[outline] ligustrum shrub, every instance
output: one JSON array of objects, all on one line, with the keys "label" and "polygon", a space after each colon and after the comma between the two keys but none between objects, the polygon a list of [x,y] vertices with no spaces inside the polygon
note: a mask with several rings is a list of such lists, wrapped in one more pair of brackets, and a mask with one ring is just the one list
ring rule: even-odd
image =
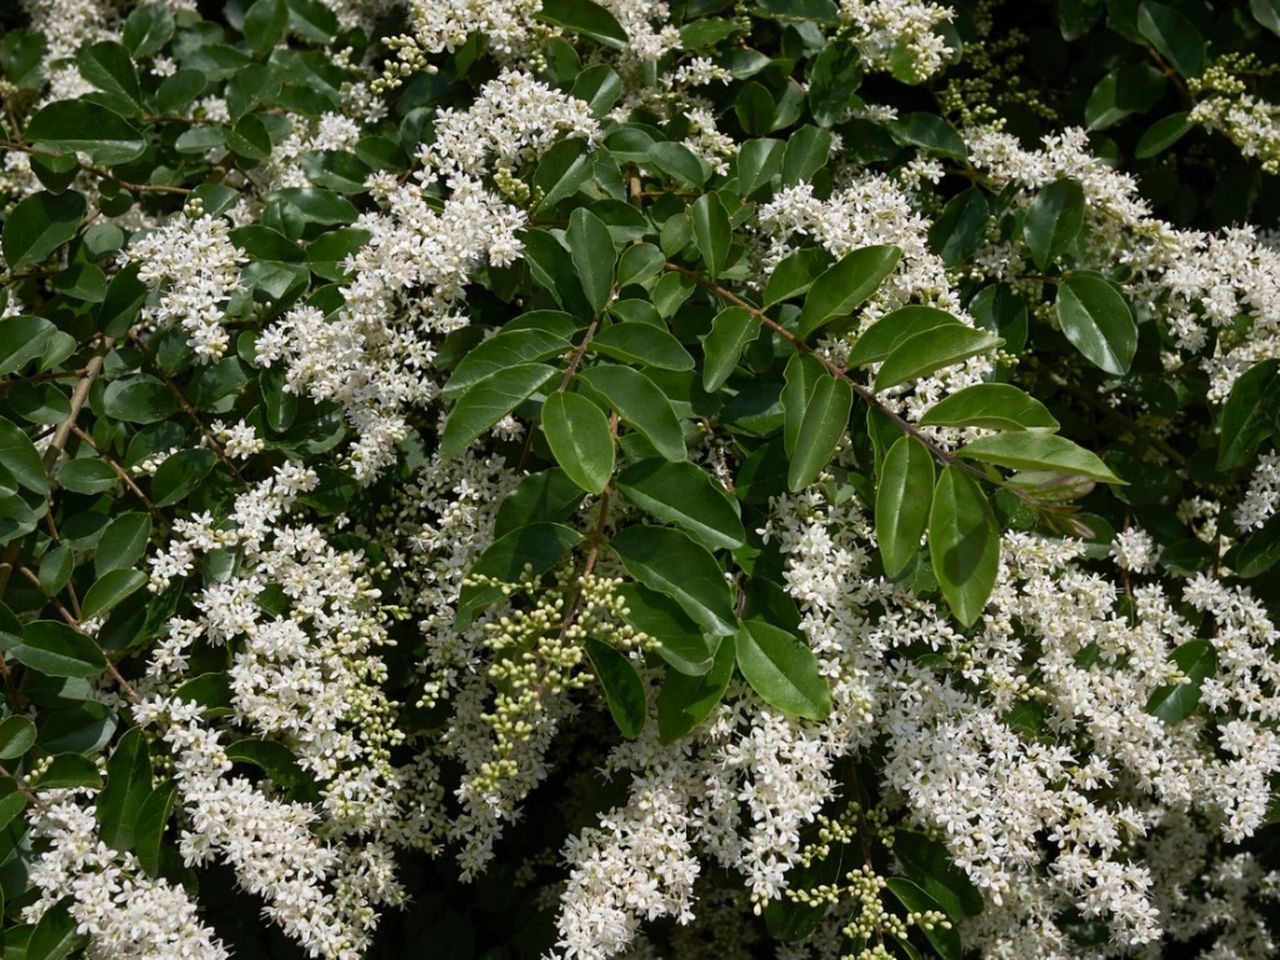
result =
[{"label": "ligustrum shrub", "polygon": [[1269,0],[343,0],[19,0],[0,9],[2,270],[0,274],[0,954],[7,958],[431,958],[437,960],[803,960],[1274,957],[1280,912],[1280,245],[1280,1]]}]

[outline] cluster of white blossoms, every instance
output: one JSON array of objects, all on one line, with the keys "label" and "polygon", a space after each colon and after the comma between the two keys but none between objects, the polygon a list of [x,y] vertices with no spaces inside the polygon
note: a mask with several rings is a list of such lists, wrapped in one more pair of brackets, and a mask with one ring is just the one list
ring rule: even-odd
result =
[{"label": "cluster of white blossoms", "polygon": [[840,0],[840,15],[852,30],[852,37],[864,60],[871,68],[888,71],[915,80],[921,80],[937,72],[954,52],[944,36],[935,28],[952,18],[952,11],[948,6],[923,0]]},{"label": "cluster of white blossoms", "polygon": [[1280,451],[1267,450],[1260,455],[1244,496],[1236,509],[1235,520],[1242,530],[1260,529],[1280,508]]},{"label": "cluster of white blossoms", "polygon": [[221,359],[229,344],[229,335],[222,322],[228,301],[238,288],[240,266],[248,260],[243,251],[230,240],[230,225],[226,219],[202,214],[198,205],[192,205],[184,215],[175,217],[162,227],[140,234],[122,256],[125,262],[138,264],[138,278],[160,293],[155,305],[146,307],[147,317],[158,326],[177,322],[188,333],[190,345],[200,359],[205,362]]},{"label": "cluster of white blossoms", "polygon": [[[1036,190],[1067,176],[1081,181],[1091,238],[1079,267],[1111,272],[1120,264],[1134,273],[1124,284],[1125,294],[1168,328],[1180,350],[1192,354],[1202,351],[1213,336],[1214,351],[1200,362],[1211,380],[1209,399],[1224,402],[1237,378],[1257,362],[1280,356],[1280,251],[1261,241],[1250,225],[1213,232],[1180,230],[1151,216],[1132,176],[1112,168],[1090,151],[1086,131],[1075,127],[1044,138],[1042,150],[1026,149],[1011,135],[990,127],[966,132],[972,163],[997,186],[1012,185],[1023,189],[1013,202],[1027,206]],[[976,255],[973,270],[989,278],[1034,285],[1040,281],[1025,278],[1030,266],[1009,241],[991,240]]]},{"label": "cluster of white blossoms", "polygon": [[1201,124],[1221,132],[1236,144],[1243,156],[1259,158],[1264,170],[1271,174],[1280,173],[1280,112],[1274,104],[1247,93],[1241,93],[1234,97],[1212,96],[1198,102],[1187,115],[1188,122]]},{"label": "cluster of white blossoms", "polygon": [[28,922],[35,922],[63,898],[70,898],[68,910],[78,932],[88,936],[90,955],[128,960],[223,960],[231,956],[209,927],[200,921],[195,903],[181,886],[147,875],[133,854],[117,852],[98,839],[98,821],[92,808],[82,807],[71,799],[56,799],[50,794],[47,801],[38,806],[30,822],[32,837],[48,842],[48,849],[32,864],[30,877],[41,893],[40,898],[23,909]]}]

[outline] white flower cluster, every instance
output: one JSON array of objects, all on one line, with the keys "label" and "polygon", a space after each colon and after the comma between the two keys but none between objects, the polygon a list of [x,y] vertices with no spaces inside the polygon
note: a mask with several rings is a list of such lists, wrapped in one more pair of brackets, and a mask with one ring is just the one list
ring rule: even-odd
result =
[{"label": "white flower cluster", "polygon": [[191,346],[199,358],[206,362],[221,358],[229,345],[229,336],[222,322],[228,300],[237,289],[240,265],[248,259],[229,239],[230,227],[226,219],[196,214],[178,216],[162,227],[143,234],[133,241],[123,256],[124,262],[138,264],[138,278],[161,293],[155,305],[147,307],[147,316],[159,325],[178,322],[188,334]]},{"label": "white flower cluster", "polygon": [[[1108,272],[1123,264],[1135,273],[1125,284],[1125,295],[1168,326],[1181,350],[1197,355],[1216,333],[1214,353],[1201,361],[1211,379],[1210,400],[1222,402],[1242,372],[1262,360],[1280,356],[1280,252],[1260,241],[1252,227],[1238,227],[1214,233],[1177,229],[1152,217],[1133,177],[1112,169],[1090,152],[1085,131],[1075,128],[1044,138],[1043,150],[1025,150],[1012,135],[988,128],[967,131],[972,163],[999,185],[1011,183],[1028,191],[1016,201],[1024,205],[1030,202],[1031,192],[1063,177],[1074,177],[1083,184],[1091,239],[1083,267]],[[1008,243],[990,242],[975,258],[986,277],[1018,280],[1023,262]],[[1241,316],[1249,321],[1244,333],[1238,332]]]},{"label": "white flower cluster", "polygon": [[212,931],[199,920],[196,905],[182,888],[164,879],[154,879],[145,873],[132,853],[119,853],[97,839],[98,822],[91,807],[85,808],[68,799],[38,806],[29,822],[34,837],[47,841],[50,847],[35,860],[30,870],[31,881],[41,890],[41,897],[23,911],[27,921],[34,922],[63,897],[71,897],[69,911],[79,932],[89,937],[91,955],[122,960],[226,960],[230,955]]},{"label": "white flower cluster", "polygon": [[953,52],[946,40],[935,28],[952,17],[952,10],[947,6],[922,0],[840,0],[840,15],[852,27],[854,41],[865,62],[873,69],[892,71],[897,75],[918,82],[937,72]]},{"label": "white flower cluster", "polygon": [[1280,506],[1280,451],[1268,450],[1260,455],[1245,494],[1236,510],[1235,519],[1241,529],[1248,530],[1260,528],[1275,514]]},{"label": "white flower cluster", "polygon": [[1242,92],[1233,97],[1211,96],[1197,102],[1187,116],[1188,123],[1198,123],[1220,131],[1237,145],[1244,156],[1258,158],[1266,172],[1273,174],[1280,172],[1280,111],[1274,104],[1248,93]]}]

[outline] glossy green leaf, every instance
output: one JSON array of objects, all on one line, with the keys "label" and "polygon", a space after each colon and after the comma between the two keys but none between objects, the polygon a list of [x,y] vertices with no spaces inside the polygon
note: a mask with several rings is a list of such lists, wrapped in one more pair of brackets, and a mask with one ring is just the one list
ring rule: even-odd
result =
[{"label": "glossy green leaf", "polygon": [[621,50],[625,48],[629,41],[627,33],[609,10],[590,0],[543,0],[538,17],[545,21],[598,41],[606,46]]},{"label": "glossy green leaf", "polygon": [[175,19],[172,11],[159,2],[136,6],[125,20],[122,38],[125,45],[134,58],[139,59],[151,56],[163,49],[175,33]]},{"label": "glossy green leaf", "polygon": [[45,493],[48,489],[48,478],[41,458],[30,439],[20,428],[7,419],[0,417],[0,463],[22,487],[37,493]]},{"label": "glossy green leaf", "polygon": [[178,451],[165,458],[152,478],[151,487],[153,502],[156,507],[165,507],[179,503],[198,489],[215,465],[217,458],[213,451],[206,448],[192,448]]},{"label": "glossy green leaf", "polygon": [[56,479],[57,485],[71,492],[89,494],[104,492],[113,488],[120,482],[120,478],[107,463],[92,457],[80,457],[63,463],[57,468]]},{"label": "glossy green leaf", "polygon": [[592,340],[590,348],[614,359],[668,370],[691,370],[694,366],[694,360],[677,339],[664,329],[639,321],[623,321],[604,328]]},{"label": "glossy green leaf", "polygon": [[718,195],[714,193],[707,193],[697,198],[690,208],[694,239],[709,276],[715,278],[721,275],[727,263],[732,239],[732,234],[728,215]]},{"label": "glossy green leaf", "polygon": [[139,863],[148,875],[155,877],[160,873],[160,848],[165,830],[177,796],[177,785],[171,780],[155,787],[147,797],[138,812],[134,827],[134,849]]},{"label": "glossy green leaf", "polygon": [[704,469],[687,461],[672,462],[657,458],[636,462],[621,473],[617,483],[618,489],[633,503],[657,519],[678,525],[710,549],[735,549],[745,543],[746,533],[734,503],[725,491],[715,483]]},{"label": "glossy green leaf", "polygon": [[100,836],[107,845],[118,851],[127,851],[133,848],[135,823],[142,806],[152,789],[152,769],[146,739],[141,730],[135,727],[125,732],[116,745],[107,764],[107,782],[98,799],[96,807]]},{"label": "glossy green leaf", "polygon": [[900,861],[912,880],[934,899],[955,923],[968,916],[975,916],[984,910],[984,902],[982,894],[965,872],[956,866],[943,843],[913,831],[900,829],[894,834],[893,853]]},{"label": "glossy green leaf", "polygon": [[732,635],[737,629],[731,593],[722,571],[709,551],[682,532],[669,528],[638,525],[625,528],[609,542],[629,574],[646,586],[675,600],[689,617],[706,632],[722,636]]},{"label": "glossy green leaf", "polygon": [[1108,281],[1096,274],[1074,273],[1059,286],[1056,302],[1057,315],[1064,335],[1093,364],[1108,373],[1119,376],[1128,371],[1137,348],[1137,328],[1128,304]]},{"label": "glossy green leaf", "polygon": [[948,465],[943,470],[936,486],[929,517],[928,538],[933,571],[944,596],[957,620],[970,627],[977,619],[994,587],[999,567],[1000,531],[987,498],[975,479],[955,465]]},{"label": "glossy green leaf", "polygon": [[1135,159],[1148,159],[1158,155],[1177,143],[1184,136],[1194,128],[1189,121],[1189,113],[1184,111],[1172,114],[1157,121],[1148,128],[1139,139],[1134,151]]},{"label": "glossy green leaf", "polygon": [[934,457],[923,442],[915,437],[903,436],[890,447],[883,460],[876,489],[875,514],[875,530],[886,576],[897,577],[916,555],[927,526],[935,479]]},{"label": "glossy green leaf", "polygon": [[1221,414],[1217,469],[1223,471],[1235,469],[1249,463],[1254,457],[1260,445],[1275,429],[1275,415],[1280,396],[1280,361],[1269,359],[1250,368],[1236,381]]},{"label": "glossy green leaf", "polygon": [[438,455],[442,460],[456,455],[529,397],[557,373],[555,368],[539,363],[525,363],[494,373],[471,386],[458,400],[450,412],[441,437]]},{"label": "glossy green leaf", "polygon": [[31,720],[24,716],[10,716],[0,722],[0,760],[12,760],[22,756],[36,743],[36,729]]},{"label": "glossy green leaf", "polygon": [[670,744],[686,735],[703,722],[720,702],[733,675],[736,658],[736,645],[727,639],[719,645],[710,668],[704,675],[692,676],[673,670],[668,671],[657,696],[657,712],[660,740],[663,744]]},{"label": "glossy green leaf", "polygon": [[793,458],[796,444],[805,415],[817,384],[821,378],[830,375],[820,361],[810,353],[796,353],[789,360],[784,372],[785,384],[780,395],[780,401],[783,411],[784,448],[788,458]]},{"label": "glossy green leaf", "polygon": [[901,250],[896,246],[882,245],[858,249],[848,254],[813,281],[798,321],[798,334],[804,338],[834,318],[846,316],[874,293],[884,279],[893,271],[901,257]]},{"label": "glossy green leaf", "polygon": [[1137,27],[1139,32],[1173,67],[1186,76],[1197,76],[1204,70],[1206,55],[1206,43],[1199,29],[1178,10],[1167,4],[1145,0],[1138,6]]},{"label": "glossy green leaf", "polygon": [[583,290],[589,303],[597,311],[601,311],[609,299],[613,284],[613,274],[616,258],[612,237],[607,226],[600,218],[584,207],[577,207],[571,216],[566,236],[570,254]]},{"label": "glossy green leaf", "polygon": [[974,427],[997,430],[1033,430],[1056,431],[1060,425],[1046,407],[1017,387],[1002,383],[979,383],[950,394],[929,408],[920,419],[919,424],[929,426]]},{"label": "glossy green leaf", "polygon": [[[539,521],[519,527],[500,537],[487,547],[473,565],[471,573],[507,583],[518,583],[527,565],[534,576],[542,575],[582,540],[582,535],[571,528],[558,523]],[[503,596],[501,587],[465,584],[460,592],[457,605],[457,629],[466,629],[477,613]]]},{"label": "glossy green leaf", "polygon": [[780,261],[770,275],[765,287],[764,304],[769,306],[806,293],[816,279],[830,267],[830,256],[823,248],[801,248]]},{"label": "glossy green leaf", "polygon": [[793,492],[799,491],[814,481],[832,457],[847,428],[853,400],[852,388],[846,380],[825,374],[818,379],[806,404],[797,434],[788,472],[788,488]]},{"label": "glossy green leaf", "polygon": [[644,374],[626,367],[603,364],[579,372],[578,379],[584,381],[616,410],[621,420],[644,436],[662,456],[672,461],[683,460],[688,455],[679,420],[665,394]]},{"label": "glossy green leaf", "polygon": [[118,95],[140,111],[143,98],[137,73],[128,50],[122,44],[112,41],[102,41],[82,47],[77,57],[77,64],[81,75],[98,89]]},{"label": "glossy green leaf", "polygon": [[874,387],[878,391],[931,374],[936,371],[962,362],[973,356],[993,350],[1003,343],[1002,339],[991,334],[958,324],[945,324],[931,330],[914,335],[899,343],[885,359],[876,375]]},{"label": "glossy green leaf", "polygon": [[74,237],[85,217],[86,203],[84,196],[74,191],[55,194],[42,191],[30,195],[18,203],[6,217],[0,237],[0,246],[9,269],[16,272],[43,262],[55,251]]},{"label": "glossy green leaf", "polygon": [[61,151],[88,153],[95,163],[108,166],[125,163],[140,157],[146,148],[146,142],[140,131],[122,117],[86,100],[58,100],[38,110],[27,125],[26,138],[29,143],[51,147]]},{"label": "glossy green leaf", "polygon": [[50,620],[38,620],[24,625],[21,643],[7,652],[7,657],[52,677],[85,678],[95,676],[106,668],[107,662],[101,650],[93,639],[61,622]]},{"label": "glossy green leaf", "polygon": [[553,454],[566,475],[586,491],[597,494],[603,491],[612,476],[615,459],[614,440],[607,419],[596,404],[581,395],[568,393],[552,393],[542,404],[541,425]]},{"label": "glossy green leaf", "polygon": [[70,915],[69,909],[75,902],[74,896],[66,896],[41,913],[26,945],[25,960],[63,960],[80,950],[88,941],[88,935],[78,932],[78,921]]},{"label": "glossy green leaf", "polygon": [[1080,233],[1084,220],[1084,194],[1082,184],[1077,180],[1068,178],[1058,180],[1040,190],[1030,204],[1023,227],[1023,235],[1037,270],[1046,271],[1053,262],[1065,252]]},{"label": "glossy green leaf", "polygon": [[[885,882],[888,890],[910,913],[923,913],[930,911],[945,912],[937,901],[916,884],[904,877],[888,877]],[[934,924],[922,928],[925,937],[942,960],[962,960],[964,952],[958,932],[952,924]]]},{"label": "glossy green leaf", "polygon": [[857,338],[847,360],[848,366],[859,366],[884,360],[901,344],[911,337],[948,325],[954,326],[961,325],[959,320],[947,312],[931,307],[920,305],[909,305],[893,311],[880,318]]},{"label": "glossy green leaf", "polygon": [[736,661],[739,669],[752,688],[765,702],[788,715],[819,721],[827,717],[832,709],[828,681],[822,674],[817,658],[803,641],[787,631],[760,620],[748,620],[735,636]]},{"label": "glossy green leaf", "polygon": [[117,515],[107,527],[97,545],[94,557],[95,573],[99,578],[111,570],[131,568],[145,553],[151,530],[151,520],[148,514],[141,512],[128,512]]},{"label": "glossy green leaf", "polygon": [[1156,716],[1170,726],[1177,724],[1192,714],[1198,705],[1204,680],[1214,675],[1217,669],[1217,651],[1212,642],[1205,640],[1191,640],[1176,647],[1171,656],[1186,679],[1180,683],[1162,686],[1151,694],[1146,705],[1146,711]]},{"label": "glossy green leaf", "polygon": [[704,361],[702,374],[703,388],[709,392],[717,390],[726,382],[737,366],[743,350],[759,336],[762,322],[759,315],[741,307],[730,307],[717,314],[713,321],[711,331],[703,338]]},{"label": "glossy green leaf", "polygon": [[657,642],[659,656],[679,672],[691,676],[702,676],[710,670],[713,657],[720,644],[720,637],[705,635],[676,602],[669,597],[636,583],[623,583],[616,588],[616,594],[624,599],[625,607],[622,617],[627,624]]},{"label": "glossy green leaf", "polygon": [[109,571],[93,584],[86,593],[81,608],[81,617],[87,620],[100,616],[110,610],[130,595],[145,585],[148,579],[146,574],[141,571],[133,569],[118,569]]},{"label": "glossy green leaf", "polygon": [[982,437],[968,443],[955,452],[956,456],[1022,471],[1051,471],[1119,485],[1123,483],[1098,456],[1064,437],[1043,432],[1017,431]]},{"label": "glossy green leaf", "polygon": [[611,646],[588,636],[584,641],[585,649],[604,691],[607,705],[614,721],[625,738],[635,739],[643,729],[647,712],[647,706],[644,684],[628,657]]},{"label": "glossy green leaf", "polygon": [[985,236],[990,215],[990,206],[983,190],[977,185],[963,191],[949,200],[929,230],[929,244],[947,266],[955,266],[965,261],[977,250]]}]

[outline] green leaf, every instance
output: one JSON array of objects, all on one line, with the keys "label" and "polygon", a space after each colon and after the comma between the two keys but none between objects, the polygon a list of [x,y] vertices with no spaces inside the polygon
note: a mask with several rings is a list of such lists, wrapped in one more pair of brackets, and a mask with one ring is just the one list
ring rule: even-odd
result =
[{"label": "green leaf", "polygon": [[683,737],[703,722],[720,702],[732,677],[736,658],[735,644],[725,641],[720,644],[710,668],[703,676],[692,676],[673,670],[668,670],[657,697],[657,712],[660,742],[670,744]]},{"label": "green leaf", "polygon": [[979,383],[950,394],[929,408],[918,422],[924,426],[976,427],[997,430],[1034,430],[1057,431],[1059,424],[1046,407],[1020,389],[1009,384],[997,383]]},{"label": "green leaf", "polygon": [[1041,432],[1017,431],[982,437],[965,445],[955,452],[956,456],[1023,471],[1052,471],[1113,484],[1124,484],[1122,480],[1114,474],[1099,457],[1064,437]]},{"label": "green leaf", "polygon": [[1261,575],[1280,561],[1280,514],[1273,514],[1262,527],[1242,544],[1231,560],[1231,565],[1238,576],[1248,579]]},{"label": "green leaf", "polygon": [[649,243],[639,243],[626,247],[620,258],[617,271],[617,281],[620,287],[632,283],[641,283],[660,272],[665,262],[665,258],[659,248]]},{"label": "green leaf", "polygon": [[35,781],[34,785],[43,790],[82,787],[98,788],[103,783],[96,762],[91,758],[74,753],[64,753],[53,757],[50,763]]},{"label": "green leaf", "polygon": [[739,194],[745,199],[769,184],[780,171],[784,155],[784,143],[775,139],[751,139],[741,145],[736,160]]},{"label": "green leaf", "polygon": [[899,343],[885,359],[876,375],[874,387],[878,391],[931,374],[936,371],[959,363],[973,356],[992,350],[1003,343],[1003,339],[986,332],[957,324],[940,326],[932,330],[914,335]]},{"label": "green leaf", "polygon": [[590,146],[583,140],[576,137],[556,142],[541,156],[533,176],[533,188],[542,191],[542,198],[534,209],[535,213],[550,210],[562,200],[576,193],[591,177],[593,167]]},{"label": "green leaf", "polygon": [[99,89],[122,97],[140,111],[142,104],[142,94],[136,70],[127,49],[119,43],[112,41],[102,41],[82,48],[77,58],[78,70],[85,79]]},{"label": "green leaf", "polygon": [[[915,883],[903,877],[888,877],[885,882],[887,889],[910,913],[923,913],[929,911],[946,912],[938,902]],[[925,937],[937,952],[941,960],[962,960],[964,953],[959,935],[953,924],[936,924],[922,928]]]},{"label": "green leaf", "polygon": [[892,445],[884,457],[877,485],[875,507],[875,529],[886,576],[895,578],[904,571],[916,554],[927,526],[935,479],[935,471],[932,454],[922,441],[915,437],[903,436]]},{"label": "green leaf", "polygon": [[581,488],[570,480],[562,469],[553,468],[526,476],[502,501],[495,523],[494,536],[499,537],[526,524],[542,521],[561,522],[568,520],[578,508],[584,496]]},{"label": "green leaf", "polygon": [[143,374],[111,380],[103,392],[103,407],[108,417],[126,422],[148,424],[167,419],[179,409],[179,402],[175,393],[162,381],[152,376]]},{"label": "green leaf", "polygon": [[613,472],[615,460],[615,446],[608,420],[595,403],[578,394],[553,393],[543,402],[541,417],[542,428],[554,456],[568,477],[588,492],[600,494],[608,484]]},{"label": "green leaf", "polygon": [[673,523],[683,528],[709,549],[735,549],[745,544],[746,534],[734,503],[725,491],[714,482],[705,470],[687,461],[675,462],[655,458],[639,461],[623,471],[617,481],[618,489],[633,503],[660,521]]},{"label": "green leaf", "polygon": [[180,502],[197,489],[214,466],[217,458],[213,451],[206,448],[181,449],[167,457],[160,465],[152,479],[151,488],[154,505],[158,507],[170,506]]},{"label": "green leaf", "polygon": [[105,844],[118,851],[127,851],[133,848],[135,824],[143,804],[152,791],[152,769],[146,739],[141,730],[135,727],[125,732],[118,742],[107,764],[107,783],[97,799],[96,809],[99,826],[99,834]]},{"label": "green leaf", "polygon": [[832,457],[847,427],[853,399],[852,388],[845,379],[825,374],[818,379],[807,402],[797,435],[788,473],[788,488],[794,493],[813,482]]},{"label": "green leaf", "polygon": [[1221,414],[1217,470],[1222,471],[1233,470],[1252,461],[1260,445],[1275,430],[1275,415],[1280,395],[1280,361],[1269,359],[1250,368],[1236,381]]},{"label": "green leaf", "polygon": [[1060,325],[1065,336],[1094,365],[1115,376],[1121,376],[1128,371],[1137,349],[1137,328],[1128,304],[1110,283],[1100,275],[1089,273],[1073,273],[1059,286],[1055,306]]},{"label": "green leaf", "polygon": [[609,645],[588,636],[584,641],[584,647],[603,688],[609,711],[616,725],[626,739],[635,739],[643,729],[647,712],[647,706],[644,684],[628,657]]},{"label": "green leaf", "polygon": [[1134,151],[1135,159],[1146,159],[1156,156],[1175,144],[1194,127],[1188,121],[1189,113],[1184,111],[1172,114],[1157,121],[1148,128],[1139,139]]},{"label": "green leaf", "polygon": [[567,30],[593,39],[609,47],[620,50],[624,49],[629,41],[627,33],[609,10],[589,0],[543,0],[538,18]]},{"label": "green leaf", "polygon": [[1198,706],[1203,682],[1217,671],[1217,652],[1212,642],[1205,640],[1192,640],[1178,646],[1170,656],[1187,679],[1181,683],[1163,686],[1152,693],[1146,705],[1146,711],[1171,726],[1180,722],[1192,714]]},{"label": "green leaf", "polygon": [[572,344],[564,338],[549,331],[537,329],[518,329],[502,333],[482,341],[459,362],[442,391],[445,396],[454,396],[476,383],[505,369],[522,364],[543,361],[572,351]]},{"label": "green leaf", "polygon": [[647,152],[648,161],[660,171],[671,177],[695,187],[699,186],[705,181],[707,174],[703,163],[684,144],[670,141],[658,141],[651,144]]},{"label": "green leaf", "polygon": [[174,35],[175,27],[175,18],[169,9],[161,4],[146,4],[134,8],[126,19],[122,37],[124,44],[135,59],[142,59],[158,53]]},{"label": "green leaf", "polygon": [[625,528],[609,543],[629,574],[646,586],[675,600],[689,617],[705,631],[714,635],[727,636],[735,633],[737,629],[731,593],[722,571],[709,551],[683,533],[674,529],[639,525]]},{"label": "green leaf", "polygon": [[613,273],[616,257],[612,237],[607,226],[600,218],[584,207],[577,207],[571,215],[566,237],[571,257],[587,300],[597,312],[603,309],[609,299],[613,285]]},{"label": "green leaf", "polygon": [[976,621],[995,585],[999,564],[1000,532],[988,500],[975,480],[957,465],[948,465],[943,470],[936,487],[929,517],[928,537],[933,570],[943,594],[956,618],[965,626],[970,626]]},{"label": "green leaf", "polygon": [[860,366],[884,360],[900,345],[911,337],[948,325],[959,326],[961,322],[950,314],[936,308],[920,305],[909,305],[888,313],[877,321],[857,338],[847,360],[849,366]]},{"label": "green leaf", "polygon": [[72,492],[90,494],[103,492],[111,489],[119,483],[119,478],[109,465],[102,461],[92,457],[81,457],[63,462],[57,469],[56,481],[59,486]]},{"label": "green leaf", "polygon": [[821,362],[810,353],[797,353],[790,358],[784,371],[784,385],[779,398],[783,411],[784,449],[789,459],[793,458],[796,444],[804,418],[817,383],[823,377],[829,375]]},{"label": "green leaf", "polygon": [[[501,536],[486,548],[472,567],[471,573],[510,583],[519,583],[527,563],[535,577],[545,573],[582,540],[581,533],[555,522],[534,522]],[[460,630],[466,629],[476,614],[503,595],[500,587],[467,584],[463,586],[458,598],[456,627]]]},{"label": "green leaf", "polygon": [[48,145],[65,152],[81,152],[89,154],[95,163],[107,166],[126,163],[139,157],[146,150],[146,143],[140,132],[119,115],[87,100],[60,100],[49,104],[38,111],[27,126],[26,138],[29,143]]},{"label": "green leaf", "polygon": [[1198,28],[1182,14],[1169,5],[1146,0],[1139,5],[1137,16],[1137,27],[1140,34],[1176,69],[1185,76],[1197,76],[1204,70],[1206,51],[1205,41]]},{"label": "green leaf", "polygon": [[703,386],[708,393],[713,392],[721,387],[737,367],[742,351],[759,336],[762,324],[760,315],[740,307],[730,307],[717,314],[712,323],[712,328],[703,339],[704,361],[702,376]]},{"label": "green leaf", "polygon": [[813,282],[798,320],[798,336],[805,337],[833,318],[846,316],[874,293],[881,283],[893,270],[901,257],[901,251],[897,246],[881,245],[854,250],[831,267]]},{"label": "green leaf", "polygon": [[36,493],[46,493],[49,487],[48,478],[40,456],[31,441],[23,431],[9,420],[0,416],[0,464],[11,473],[14,479],[25,488]]},{"label": "green leaf", "polygon": [[1084,196],[1082,184],[1076,179],[1061,179],[1041,189],[1029,206],[1023,228],[1024,238],[1037,269],[1043,272],[1060,256],[1064,253],[1079,234],[1084,222]]},{"label": "green leaf", "polygon": [[782,183],[788,185],[809,181],[826,163],[833,142],[830,131],[811,125],[804,125],[787,139],[785,152],[782,163]]},{"label": "green leaf", "polygon": [[621,420],[645,436],[659,453],[668,460],[676,461],[686,459],[687,451],[680,422],[665,394],[650,380],[641,373],[626,367],[604,364],[580,371],[576,378],[585,382],[616,410]]},{"label": "green leaf", "polygon": [[894,854],[914,881],[936,900],[954,922],[982,913],[984,906],[982,894],[965,873],[954,864],[944,844],[916,832],[900,829],[895,832],[893,846]]},{"label": "green leaf", "polygon": [[1280,36],[1280,0],[1250,0],[1249,4],[1251,13],[1257,22],[1275,35]]},{"label": "green leaf", "polygon": [[787,631],[760,620],[750,620],[743,624],[735,638],[736,661],[740,671],[752,688],[765,702],[786,714],[816,721],[824,720],[830,714],[831,704],[828,682],[821,672],[817,658],[804,642]]},{"label": "green leaf", "polygon": [[772,271],[765,287],[764,304],[769,306],[806,293],[811,287],[815,279],[830,266],[830,258],[824,248],[800,248],[782,260]]},{"label": "green leaf", "polygon": [[670,370],[689,370],[694,368],[694,360],[676,338],[663,329],[641,321],[624,321],[612,325],[599,332],[591,342],[592,349],[615,359]]},{"label": "green leaf", "polygon": [[674,600],[637,583],[622,583],[615,589],[626,605],[621,618],[634,629],[657,641],[659,655],[678,672],[692,676],[702,676],[711,669],[712,661],[719,644],[719,637],[707,637]]},{"label": "green leaf", "polygon": [[89,588],[82,603],[81,617],[86,620],[102,615],[147,583],[147,574],[133,569],[116,569],[106,573]]},{"label": "green leaf", "polygon": [[66,896],[44,911],[32,930],[26,947],[25,960],[64,960],[89,942],[87,935],[77,932],[78,923],[69,912],[76,899],[71,896]]},{"label": "green leaf", "polygon": [[74,551],[66,545],[60,545],[50,550],[41,561],[38,572],[38,577],[42,591],[48,598],[56,595],[67,583],[72,575],[74,563]]},{"label": "green leaf", "polygon": [[0,376],[7,376],[20,370],[33,360],[41,357],[57,328],[45,318],[33,316],[14,316],[0,321]]},{"label": "green leaf", "polygon": [[957,130],[939,116],[929,113],[916,112],[907,114],[889,125],[891,131],[899,141],[919,147],[927,151],[962,161],[968,157],[967,146]]},{"label": "green leaf", "polygon": [[555,368],[539,363],[526,363],[517,365],[491,375],[471,386],[458,400],[450,412],[442,433],[438,454],[441,459],[447,459],[460,452],[535,392],[558,372]]},{"label": "green leaf", "polygon": [[697,198],[690,209],[695,242],[706,267],[707,274],[713,278],[720,277],[727,263],[732,239],[732,233],[728,215],[718,195],[714,193],[707,193]]},{"label": "green leaf", "polygon": [[245,13],[243,31],[246,43],[252,53],[260,57],[272,50],[281,40],[289,19],[289,11],[283,0],[255,0]]},{"label": "green leaf", "polygon": [[1110,72],[1095,86],[1085,106],[1084,118],[1089,130],[1094,131],[1109,128],[1134,113],[1143,113],[1151,109],[1163,94],[1167,83],[1165,76],[1156,68],[1146,63],[1134,63]]},{"label": "green leaf", "polygon": [[975,185],[959,193],[948,202],[929,230],[929,244],[947,266],[955,266],[967,260],[976,250],[984,238],[990,214],[990,207],[984,191]]},{"label": "green leaf", "polygon": [[50,677],[86,678],[94,676],[106,668],[107,660],[93,639],[58,621],[38,620],[24,625],[22,642],[8,651],[7,656]]},{"label": "green leaf", "polygon": [[94,558],[96,576],[100,577],[113,570],[130,568],[145,553],[151,530],[151,519],[145,512],[129,512],[118,515],[107,527],[97,545]]},{"label": "green leaf", "polygon": [[84,196],[74,191],[56,194],[43,191],[32,194],[21,201],[6,218],[0,238],[0,247],[10,270],[16,273],[27,267],[40,264],[62,245],[73,239],[85,216],[86,204]]},{"label": "green leaf", "polygon": [[137,858],[144,871],[153,878],[159,875],[161,841],[177,795],[177,785],[172,781],[167,781],[154,788],[143,803],[137,814],[134,831],[135,840],[134,845]]},{"label": "green leaf", "polygon": [[26,716],[11,716],[0,722],[0,760],[11,760],[21,757],[36,743],[36,727]]}]

